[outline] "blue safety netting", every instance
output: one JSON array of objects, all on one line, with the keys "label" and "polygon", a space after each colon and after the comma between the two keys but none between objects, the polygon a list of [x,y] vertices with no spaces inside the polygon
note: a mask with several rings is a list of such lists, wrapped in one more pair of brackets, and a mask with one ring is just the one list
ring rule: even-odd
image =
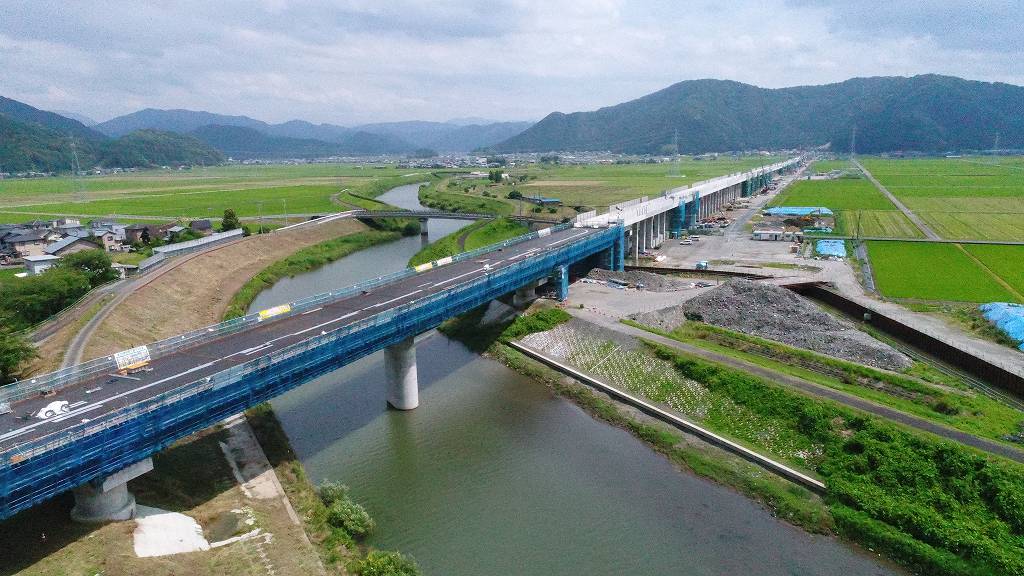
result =
[{"label": "blue safety netting", "polygon": [[987,303],[979,307],[985,318],[992,322],[999,329],[1019,344],[1019,348],[1024,352],[1024,305],[1009,303]]},{"label": "blue safety netting", "polygon": [[830,256],[842,258],[846,258],[846,250],[844,240],[818,240],[815,245],[815,249],[818,254],[825,256]]},{"label": "blue safety netting", "polygon": [[797,207],[788,206],[784,207],[776,207],[765,209],[764,213],[768,215],[779,216],[804,216],[816,214],[820,215],[829,216],[833,215],[832,211],[825,207]]}]

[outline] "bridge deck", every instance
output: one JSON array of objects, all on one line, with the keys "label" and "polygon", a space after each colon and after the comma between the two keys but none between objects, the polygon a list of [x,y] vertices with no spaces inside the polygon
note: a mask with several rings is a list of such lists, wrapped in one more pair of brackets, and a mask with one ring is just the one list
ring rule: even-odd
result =
[{"label": "bridge deck", "polygon": [[[460,284],[488,274],[485,264],[495,271],[528,257],[537,255],[599,231],[585,228],[571,228],[517,244],[471,259],[436,268],[374,289],[366,293],[354,295],[298,315],[268,320],[248,330],[196,345],[156,359],[150,363],[151,370],[128,377],[114,375],[102,375],[61,390],[55,397],[27,399],[13,404],[14,413],[0,416],[0,453],[16,448],[18,444],[41,438],[88,419],[93,419],[144,399],[152,397],[237,365],[250,361],[311,337],[367,318],[394,307],[449,290]],[[57,399],[71,402],[71,412],[47,420],[24,417]]]}]

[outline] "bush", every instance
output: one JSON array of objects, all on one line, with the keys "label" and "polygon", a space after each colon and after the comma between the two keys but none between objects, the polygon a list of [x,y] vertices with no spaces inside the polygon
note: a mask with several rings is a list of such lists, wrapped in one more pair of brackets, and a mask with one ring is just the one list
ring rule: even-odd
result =
[{"label": "bush", "polygon": [[318,494],[325,505],[329,507],[336,502],[347,498],[348,492],[348,487],[342,484],[331,481],[323,481],[317,490]]},{"label": "bush", "polygon": [[361,538],[366,536],[374,529],[375,525],[368,513],[362,506],[354,502],[346,496],[344,496],[339,500],[334,501],[329,507],[327,522],[335,527],[344,529],[348,534],[355,538]]},{"label": "bush", "polygon": [[506,339],[517,339],[530,334],[549,330],[560,324],[572,319],[569,314],[560,308],[550,308],[541,310],[529,315],[520,316],[504,331],[503,336]]},{"label": "bush", "polygon": [[419,576],[421,572],[414,560],[396,552],[376,551],[369,552],[366,557],[358,563],[355,569],[356,573],[362,576]]}]

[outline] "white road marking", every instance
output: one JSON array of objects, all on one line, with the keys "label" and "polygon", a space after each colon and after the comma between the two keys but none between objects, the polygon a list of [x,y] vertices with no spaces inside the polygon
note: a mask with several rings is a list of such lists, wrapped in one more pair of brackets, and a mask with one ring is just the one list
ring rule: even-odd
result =
[{"label": "white road marking", "polygon": [[483,267],[451,278],[434,284],[434,287],[440,286],[472,274],[474,274],[484,270]]},{"label": "white road marking", "polygon": [[[0,442],[22,435],[48,422],[60,422],[83,413],[103,407],[107,403],[127,396],[204,369],[224,359],[240,354],[248,355],[270,347],[277,340],[303,334],[356,315],[360,311],[355,311],[306,329],[277,338],[259,346],[253,347],[207,363],[195,366],[182,372],[107,398],[99,402],[82,406],[85,402],[77,402],[72,406],[79,407],[57,418],[38,422],[0,435]],[[434,284],[434,288],[486,270],[488,268],[479,268]],[[363,310],[380,307],[409,297],[422,292],[422,288],[401,296],[371,306]],[[589,233],[585,231],[549,244],[544,248],[555,246]],[[543,249],[535,248],[508,258],[509,261],[529,256]],[[319,311],[324,308],[320,307],[303,313],[303,315]],[[91,393],[103,389],[99,387],[85,391]],[[420,288],[430,285],[430,283],[424,283]],[[503,262],[499,259],[493,265]],[[110,375],[112,376],[125,377],[124,375]],[[140,378],[127,377],[136,380]]]},{"label": "white road marking", "polygon": [[69,408],[72,409],[76,408],[79,406],[86,404],[86,402],[84,401],[80,401],[73,403],[69,404]]},{"label": "white road marking", "polygon": [[319,311],[323,309],[323,307],[319,307],[302,313],[301,315],[305,315],[313,313]]},{"label": "white road marking", "polygon": [[369,306],[362,310],[367,310],[373,308],[384,306],[391,303],[408,297],[423,291],[418,289],[402,296],[397,297],[390,300]]}]

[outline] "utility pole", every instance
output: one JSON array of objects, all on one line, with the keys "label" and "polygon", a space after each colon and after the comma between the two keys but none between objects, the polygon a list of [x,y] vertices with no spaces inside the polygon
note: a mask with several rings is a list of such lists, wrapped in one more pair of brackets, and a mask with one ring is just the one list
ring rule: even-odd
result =
[{"label": "utility pole", "polygon": [[286,198],[282,198],[282,200],[284,208],[284,213],[285,226],[287,226],[289,222],[288,215]]},{"label": "utility pole", "polygon": [[852,161],[855,157],[856,152],[855,151],[856,137],[857,129],[856,125],[854,125],[851,132],[850,151],[850,157]]},{"label": "utility pole", "polygon": [[260,200],[261,201],[257,201],[258,211],[259,234],[263,234],[263,207],[264,201]]}]

